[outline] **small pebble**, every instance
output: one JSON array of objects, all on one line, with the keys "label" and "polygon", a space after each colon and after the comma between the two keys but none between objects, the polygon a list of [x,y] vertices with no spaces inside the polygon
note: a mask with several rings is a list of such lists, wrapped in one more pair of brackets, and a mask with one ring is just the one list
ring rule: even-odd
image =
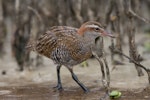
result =
[{"label": "small pebble", "polygon": [[149,98],[149,96],[144,96],[144,98]]},{"label": "small pebble", "polygon": [[2,72],[2,75],[6,75],[6,71],[4,69]]}]

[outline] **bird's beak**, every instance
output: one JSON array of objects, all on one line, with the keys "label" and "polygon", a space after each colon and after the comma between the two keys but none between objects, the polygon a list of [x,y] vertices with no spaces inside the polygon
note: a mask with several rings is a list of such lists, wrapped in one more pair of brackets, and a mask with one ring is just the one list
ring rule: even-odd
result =
[{"label": "bird's beak", "polygon": [[112,38],[115,38],[115,36],[111,33],[105,30],[100,34],[103,36],[108,36]]}]

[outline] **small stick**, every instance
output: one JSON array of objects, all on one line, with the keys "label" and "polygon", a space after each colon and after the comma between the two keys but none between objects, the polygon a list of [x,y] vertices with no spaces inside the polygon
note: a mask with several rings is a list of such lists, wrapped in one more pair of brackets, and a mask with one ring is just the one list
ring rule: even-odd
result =
[{"label": "small stick", "polygon": [[150,20],[144,18],[138,15],[132,10],[130,9],[128,12],[128,14],[133,16],[134,17],[135,17],[140,20],[148,24],[149,22],[150,24]]},{"label": "small stick", "polygon": [[120,51],[114,48],[112,48],[111,46],[109,47],[113,52],[118,53],[122,55],[126,58],[128,59],[136,65],[142,68],[146,71],[148,75],[148,80],[150,85],[150,69],[147,68],[142,65],[136,61],[131,58]]},{"label": "small stick", "polygon": [[42,18],[36,9],[35,9],[30,6],[28,6],[28,9],[32,11],[33,13],[34,11],[34,13],[42,24],[43,21]]}]

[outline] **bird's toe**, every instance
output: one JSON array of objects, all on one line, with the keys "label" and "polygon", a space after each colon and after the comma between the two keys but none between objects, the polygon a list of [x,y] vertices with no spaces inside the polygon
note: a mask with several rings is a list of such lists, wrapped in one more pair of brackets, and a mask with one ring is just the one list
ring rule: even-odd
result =
[{"label": "bird's toe", "polygon": [[86,93],[89,93],[90,91],[91,90],[87,89],[83,91]]},{"label": "bird's toe", "polygon": [[58,84],[57,86],[53,87],[54,88],[58,90],[63,90],[63,87],[62,86]]}]

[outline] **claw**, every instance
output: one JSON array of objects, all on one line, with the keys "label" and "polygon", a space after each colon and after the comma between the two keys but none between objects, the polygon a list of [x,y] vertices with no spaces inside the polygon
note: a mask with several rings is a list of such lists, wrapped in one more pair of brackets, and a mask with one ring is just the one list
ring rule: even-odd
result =
[{"label": "claw", "polygon": [[63,88],[59,83],[58,85],[53,88],[56,88],[58,90],[63,90]]}]

